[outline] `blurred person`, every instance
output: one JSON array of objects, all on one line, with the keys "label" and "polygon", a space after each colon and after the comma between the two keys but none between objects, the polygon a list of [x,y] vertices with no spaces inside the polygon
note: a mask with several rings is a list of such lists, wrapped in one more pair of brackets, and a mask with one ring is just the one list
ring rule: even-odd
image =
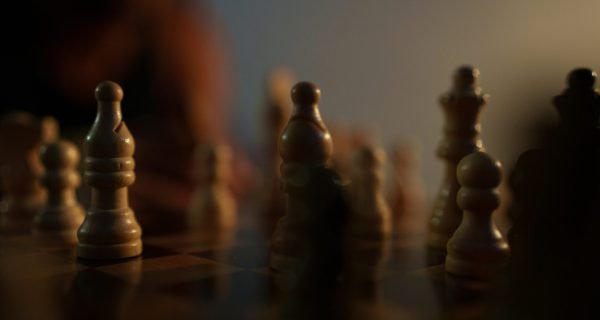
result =
[{"label": "blurred person", "polygon": [[[52,1],[24,0],[8,3],[3,11],[3,31],[2,88],[6,91],[0,112],[26,111],[38,116],[55,116],[59,122],[63,136],[76,141],[80,146],[96,115],[94,88],[101,81],[112,80],[120,84],[124,89],[123,116],[136,140],[136,170],[137,180],[130,190],[130,201],[146,233],[156,229],[178,229],[185,220],[183,216],[194,188],[193,169],[193,150],[197,144],[231,142],[228,132],[229,79],[228,59],[219,25],[205,2],[198,1],[158,0],[110,0],[98,1],[56,0]],[[236,156],[234,190],[239,195],[251,170],[246,162]]]}]

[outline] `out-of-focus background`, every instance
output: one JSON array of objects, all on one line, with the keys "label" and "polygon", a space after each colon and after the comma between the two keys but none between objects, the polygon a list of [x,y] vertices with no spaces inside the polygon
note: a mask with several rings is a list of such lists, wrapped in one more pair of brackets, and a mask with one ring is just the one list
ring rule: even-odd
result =
[{"label": "out-of-focus background", "polygon": [[[217,0],[207,1],[135,0],[123,1],[30,0],[8,3],[2,12],[3,67],[2,87],[5,91],[1,112],[27,111],[39,116],[51,115],[57,118],[64,136],[78,142],[89,128],[95,116],[94,86],[108,78],[121,84],[125,92],[124,117],[137,139],[138,181],[132,191],[140,206],[168,198],[184,208],[193,188],[192,155],[195,144],[224,141],[234,146],[235,187],[243,189],[251,179],[253,163],[261,161],[263,148],[264,79],[269,70],[280,67],[288,68],[298,80],[311,80],[322,88],[321,112],[327,124],[361,127],[373,131],[385,148],[398,140],[411,140],[421,145],[421,171],[429,197],[435,193],[441,179],[442,163],[434,154],[444,124],[437,98],[450,87],[452,73],[461,64],[471,64],[481,69],[481,86],[492,98],[482,113],[482,135],[486,149],[510,168],[517,155],[532,144],[532,133],[540,123],[557,121],[550,99],[564,90],[566,74],[574,67],[600,67],[600,46],[595,42],[600,32],[600,3],[590,0],[498,1],[318,0],[290,1],[271,0],[251,1]],[[154,193],[156,189],[173,191],[169,197]],[[168,161],[156,155],[168,155]]]},{"label": "out-of-focus background", "polygon": [[434,156],[443,123],[442,114],[437,102],[438,96],[450,87],[452,71],[461,64],[472,64],[481,70],[481,88],[491,96],[490,104],[482,111],[482,135],[486,149],[509,167],[528,144],[528,134],[538,117],[549,122],[558,121],[550,100],[564,89],[566,75],[573,68],[583,66],[597,69],[600,65],[600,47],[595,41],[600,35],[599,2],[582,0],[496,1],[461,0],[457,1],[430,0],[422,1],[395,0],[365,1],[358,0],[252,1],[219,0],[210,2],[226,31],[233,59],[235,131],[251,146],[260,138],[260,128],[251,123],[260,107],[262,80],[267,69],[283,65],[294,71],[298,79],[315,81],[322,89],[321,113],[328,123],[340,121],[365,126],[375,131],[384,145],[390,145],[394,140],[409,137],[419,142],[422,149],[422,171],[428,193],[434,195],[441,179],[443,164]]}]

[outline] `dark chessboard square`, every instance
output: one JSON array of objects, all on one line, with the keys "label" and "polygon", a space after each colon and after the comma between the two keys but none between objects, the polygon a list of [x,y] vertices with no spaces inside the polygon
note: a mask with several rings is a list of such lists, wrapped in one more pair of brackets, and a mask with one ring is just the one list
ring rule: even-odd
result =
[{"label": "dark chessboard square", "polygon": [[193,255],[235,266],[248,269],[257,269],[268,265],[268,260],[269,254],[267,249],[265,246],[253,245],[249,245],[245,246],[236,246],[229,248],[213,250],[209,250],[193,253]]},{"label": "dark chessboard square", "polygon": [[252,272],[243,271],[232,273],[215,275],[217,276],[203,278],[195,281],[187,281],[168,286],[162,287],[159,291],[166,292],[179,296],[183,299],[188,299],[207,302],[218,301],[224,304],[235,306],[262,304],[268,304],[272,299],[272,295],[268,276]]},{"label": "dark chessboard square", "polygon": [[168,249],[157,246],[151,245],[144,245],[143,251],[141,257],[135,257],[123,259],[105,260],[98,260],[84,259],[78,258],[77,260],[80,265],[88,267],[103,267],[107,266],[120,264],[127,263],[141,259],[143,260],[152,259],[169,256],[177,255],[177,253]]},{"label": "dark chessboard square", "polygon": [[177,254],[177,252],[168,249],[163,247],[153,245],[145,244],[144,245],[142,255],[142,259],[149,259],[168,256]]}]

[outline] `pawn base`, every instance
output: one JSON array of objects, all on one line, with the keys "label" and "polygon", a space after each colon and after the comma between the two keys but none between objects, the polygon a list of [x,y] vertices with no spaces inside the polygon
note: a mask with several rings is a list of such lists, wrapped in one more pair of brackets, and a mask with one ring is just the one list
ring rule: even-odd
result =
[{"label": "pawn base", "polygon": [[77,257],[84,259],[102,260],[121,259],[135,257],[142,254],[142,243],[140,239],[132,242],[120,244],[102,245],[79,243],[77,247]]}]

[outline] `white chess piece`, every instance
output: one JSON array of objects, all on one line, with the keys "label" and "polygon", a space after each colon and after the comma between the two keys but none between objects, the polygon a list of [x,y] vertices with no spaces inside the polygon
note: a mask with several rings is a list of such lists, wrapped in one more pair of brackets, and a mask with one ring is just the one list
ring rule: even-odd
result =
[{"label": "white chess piece", "polygon": [[119,85],[113,82],[107,81],[97,85],[95,93],[98,104],[98,112],[94,123],[85,140],[85,181],[91,188],[91,205],[87,212],[86,217],[78,232],[78,240],[77,254],[79,258],[96,259],[115,259],[139,256],[142,252],[141,229],[128,202],[128,186],[135,182],[134,163],[133,155],[135,146],[133,137],[122,120],[121,107],[120,103],[123,97],[123,92]]}]

